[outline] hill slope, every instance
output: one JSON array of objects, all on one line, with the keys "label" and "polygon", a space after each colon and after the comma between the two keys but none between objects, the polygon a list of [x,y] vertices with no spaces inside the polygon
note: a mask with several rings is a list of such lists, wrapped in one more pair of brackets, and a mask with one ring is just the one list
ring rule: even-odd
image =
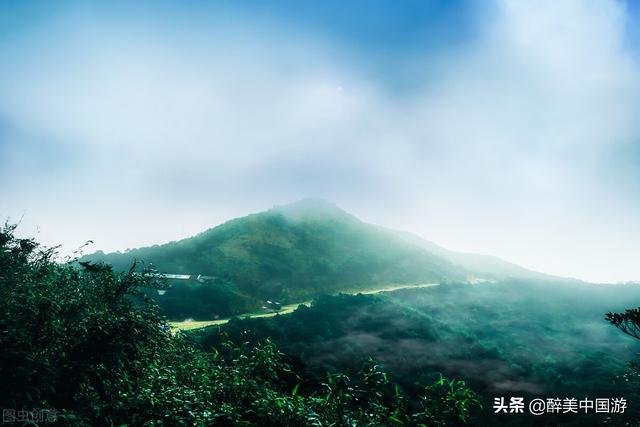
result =
[{"label": "hill slope", "polygon": [[277,300],[284,303],[302,301],[319,295],[347,290],[369,289],[392,284],[407,284],[454,281],[465,281],[470,277],[493,278],[506,276],[502,272],[478,271],[469,263],[462,263],[455,253],[408,238],[406,233],[402,234],[364,223],[332,204],[319,200],[311,199],[284,206],[277,206],[267,211],[232,220],[193,237],[170,243],[109,254],[100,252],[84,257],[84,261],[102,261],[122,270],[127,269],[135,258],[154,264],[159,271],[167,273],[216,276],[216,282],[204,284],[175,284],[160,300],[165,308],[172,306],[167,315],[176,319],[188,317],[210,318],[235,314],[261,307],[264,300]]},{"label": "hill slope", "polygon": [[331,204],[316,200],[307,200],[289,205],[276,207],[268,211],[233,220],[188,239],[119,253],[104,254],[100,252],[87,256],[83,260],[100,261],[111,264],[117,269],[125,269],[136,259],[152,263],[162,272],[215,276],[235,286],[239,292],[260,299],[278,299],[284,301],[294,301],[346,289],[368,288],[396,283],[438,282],[448,280],[464,280],[467,273],[447,261],[399,238],[362,222]]},{"label": "hill slope", "polygon": [[[345,295],[320,297],[309,306],[301,306],[290,315],[269,318],[233,320],[222,326],[193,331],[192,336],[200,338],[205,347],[218,344],[224,336],[239,342],[272,339],[282,352],[323,382],[327,370],[336,372],[358,370],[358,361],[368,357],[374,358],[406,390],[413,390],[417,384],[430,382],[441,373],[448,377],[464,379],[470,387],[481,395],[485,409],[475,425],[523,426],[558,425],[568,426],[603,425],[601,414],[583,414],[569,419],[565,413],[514,417],[495,415],[491,409],[495,395],[525,396],[527,401],[544,395],[625,396],[630,401],[640,390],[630,381],[614,381],[615,376],[625,372],[625,365],[640,349],[640,341],[625,336],[603,319],[603,313],[640,305],[640,285],[598,285],[522,279],[510,279],[475,286],[453,284],[419,289],[404,289],[377,295]],[[638,406],[626,414],[631,419],[639,419]],[[616,425],[624,425],[622,418],[616,418]]]},{"label": "hill slope", "polygon": [[577,279],[563,278],[527,269],[518,265],[509,262],[497,257],[479,254],[451,251],[411,233],[402,231],[383,229],[388,232],[408,242],[424,249],[431,253],[444,259],[457,266],[458,266],[471,273],[478,278],[497,280],[509,278],[537,279],[544,280],[557,280],[574,282],[578,281]]}]

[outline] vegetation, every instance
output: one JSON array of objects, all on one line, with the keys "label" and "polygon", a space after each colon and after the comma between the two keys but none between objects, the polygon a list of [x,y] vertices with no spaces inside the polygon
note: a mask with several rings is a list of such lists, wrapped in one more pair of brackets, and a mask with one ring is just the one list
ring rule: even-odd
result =
[{"label": "vegetation", "polygon": [[[0,400],[3,408],[56,410],[61,425],[291,425],[310,426],[401,425],[452,426],[468,424],[493,425],[633,425],[640,417],[640,407],[633,405],[613,419],[597,414],[530,416],[492,413],[493,397],[555,398],[624,397],[630,402],[640,402],[640,362],[627,363],[640,349],[640,309],[624,309],[630,305],[640,305],[640,286],[595,286],[521,271],[503,262],[439,251],[433,256],[424,244],[363,223],[332,206],[302,203],[235,220],[188,240],[119,254],[99,255],[59,262],[54,248],[42,248],[34,240],[15,238],[15,226],[5,225],[0,232]],[[208,320],[257,309],[268,299],[280,302],[300,301],[314,295],[312,306],[301,305],[292,313],[269,318],[233,319],[225,325],[186,332],[173,333],[166,319],[202,318]],[[169,283],[159,279],[156,271],[216,276],[209,283]],[[522,276],[469,286],[466,279],[481,270],[497,279],[508,271]],[[340,291],[385,286],[392,291],[374,295],[323,295]],[[396,289],[388,284],[410,283],[436,281],[442,284],[430,288]],[[629,336],[624,336],[601,318],[606,311],[608,320]],[[449,261],[453,258],[476,269],[464,269]],[[135,258],[155,264],[134,263]]]},{"label": "vegetation", "polygon": [[[324,294],[347,290],[380,287],[391,284],[408,284],[457,280],[464,280],[467,274],[463,269],[389,232],[362,222],[332,205],[319,201],[305,201],[233,220],[191,238],[171,243],[117,253],[105,254],[100,252],[84,257],[84,261],[101,262],[112,265],[116,270],[126,271],[134,260],[143,260],[153,264],[160,272],[180,274],[200,274],[218,277],[220,281],[196,286],[175,282],[162,298],[156,295],[157,302],[173,321],[188,318],[211,320],[212,309],[202,309],[202,301],[220,304],[214,311],[218,317],[241,313],[259,308],[265,300],[276,300],[283,303],[300,302]],[[177,305],[191,307],[189,313]]]},{"label": "vegetation", "polygon": [[626,334],[632,337],[640,340],[640,308],[636,308],[634,309],[628,309],[621,313],[614,313],[610,312],[606,314],[606,319]]},{"label": "vegetation", "polygon": [[[639,308],[629,309],[619,313],[608,312],[606,315],[606,319],[624,333],[640,341],[640,306]],[[621,377],[624,383],[631,384],[636,393],[635,395],[640,399],[640,358],[637,357],[629,363],[627,369]]]},{"label": "vegetation", "polygon": [[421,390],[417,399],[410,399],[398,385],[391,383],[378,364],[365,358],[356,373],[331,372],[316,382],[286,361],[271,340],[234,343],[219,336],[219,344],[204,351],[187,336],[172,334],[157,308],[139,289],[159,287],[151,276],[138,273],[135,268],[118,274],[108,265],[84,263],[55,263],[55,250],[42,248],[33,240],[15,238],[13,226],[5,226],[0,232],[0,352],[0,404],[17,410],[48,409],[55,411],[60,425],[102,425],[286,425],[335,426],[404,424],[417,425],[457,425],[467,422],[478,404],[475,394],[461,381],[441,378]]},{"label": "vegetation", "polygon": [[[370,356],[378,360],[408,394],[415,396],[422,384],[432,383],[439,373],[451,377],[464,378],[471,387],[478,392],[485,408],[490,408],[495,396],[550,397],[625,397],[631,401],[639,393],[624,380],[626,363],[640,348],[632,339],[621,339],[618,333],[602,320],[602,312],[621,309],[631,301],[640,301],[640,289],[636,286],[571,285],[564,283],[521,280],[510,280],[499,283],[476,285],[452,285],[421,289],[402,290],[382,295],[345,295],[318,298],[311,307],[300,306],[293,314],[266,319],[233,320],[224,326],[192,332],[206,346],[216,346],[219,329],[234,341],[251,339],[257,342],[268,337],[298,366],[311,377],[321,377],[325,371],[348,372],[358,368],[354,361]],[[493,415],[493,410],[484,410],[480,415],[482,422],[489,425],[537,425],[543,421],[537,417]],[[606,421],[602,415],[573,417],[560,414],[542,417],[547,424],[580,425],[601,424]],[[640,418],[638,406],[629,408],[626,414],[616,416],[616,422],[626,422]]]},{"label": "vegetation", "polygon": [[203,320],[213,320],[228,317],[235,314],[257,311],[265,302],[247,295],[242,292],[233,284],[222,279],[216,279],[202,283],[194,281],[166,283],[161,295],[155,290],[149,290],[144,293],[156,302],[159,306],[163,315],[172,320],[196,319]]}]

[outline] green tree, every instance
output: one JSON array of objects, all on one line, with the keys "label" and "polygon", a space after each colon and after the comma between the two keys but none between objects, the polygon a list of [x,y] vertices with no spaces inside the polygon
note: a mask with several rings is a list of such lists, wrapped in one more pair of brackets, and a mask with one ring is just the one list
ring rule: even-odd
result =
[{"label": "green tree", "polygon": [[640,308],[633,309],[628,309],[624,312],[620,313],[614,313],[610,312],[606,314],[606,319],[623,332],[628,335],[640,340]]},{"label": "green tree", "polygon": [[[633,309],[628,309],[620,313],[614,313],[610,312],[606,314],[606,319],[624,333],[636,339],[640,340],[640,308],[635,308]],[[634,384],[640,387],[640,360],[637,358],[629,362],[628,369],[622,376],[623,382]]]}]

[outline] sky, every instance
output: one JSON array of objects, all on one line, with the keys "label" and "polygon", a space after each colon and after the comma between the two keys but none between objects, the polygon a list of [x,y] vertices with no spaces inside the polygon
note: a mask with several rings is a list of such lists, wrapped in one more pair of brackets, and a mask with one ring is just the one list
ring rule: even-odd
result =
[{"label": "sky", "polygon": [[364,1],[134,1],[0,2],[0,217],[20,222],[19,232],[70,253],[91,238],[91,250],[115,251],[185,238],[232,218],[309,197],[324,198],[368,222],[413,232],[450,249],[494,255],[541,272],[601,282],[640,281],[640,2],[613,0]]}]

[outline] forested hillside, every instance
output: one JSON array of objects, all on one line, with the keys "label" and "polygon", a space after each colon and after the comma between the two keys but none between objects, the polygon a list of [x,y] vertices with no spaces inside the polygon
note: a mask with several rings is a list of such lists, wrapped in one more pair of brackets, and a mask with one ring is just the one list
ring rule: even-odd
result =
[{"label": "forested hillside", "polygon": [[191,238],[165,244],[118,253],[105,254],[100,252],[84,257],[82,261],[103,262],[125,272],[134,260],[140,260],[164,273],[215,276],[205,283],[169,281],[170,288],[161,297],[150,293],[170,318],[178,320],[189,318],[207,320],[260,309],[266,299],[285,303],[300,302],[323,294],[381,287],[392,284],[441,283],[481,279],[496,279],[510,277],[545,277],[495,258],[452,252],[413,236],[364,223],[332,204],[320,200],[310,199],[233,220]]},{"label": "forested hillside", "polygon": [[[625,397],[629,400],[640,398],[638,387],[621,378],[628,370],[627,364],[640,349],[636,340],[626,337],[604,320],[604,313],[640,305],[640,286],[571,285],[561,282],[547,282],[524,280],[511,280],[498,283],[446,285],[425,289],[400,290],[382,295],[346,295],[319,298],[311,307],[301,306],[294,314],[267,319],[234,320],[222,327],[213,327],[192,333],[208,346],[218,343],[220,330],[238,342],[271,339],[299,366],[317,377],[325,371],[357,370],[357,361],[364,357],[374,357],[404,389],[414,394],[422,384],[429,384],[439,373],[464,379],[481,395],[485,408],[490,408],[495,396],[556,397]],[[605,421],[604,415],[570,417],[551,414],[544,419],[508,416],[495,417],[490,409],[481,413],[488,425],[558,423],[565,425],[599,425]],[[616,423],[639,418],[638,406],[634,406],[625,415],[616,417]]]}]

